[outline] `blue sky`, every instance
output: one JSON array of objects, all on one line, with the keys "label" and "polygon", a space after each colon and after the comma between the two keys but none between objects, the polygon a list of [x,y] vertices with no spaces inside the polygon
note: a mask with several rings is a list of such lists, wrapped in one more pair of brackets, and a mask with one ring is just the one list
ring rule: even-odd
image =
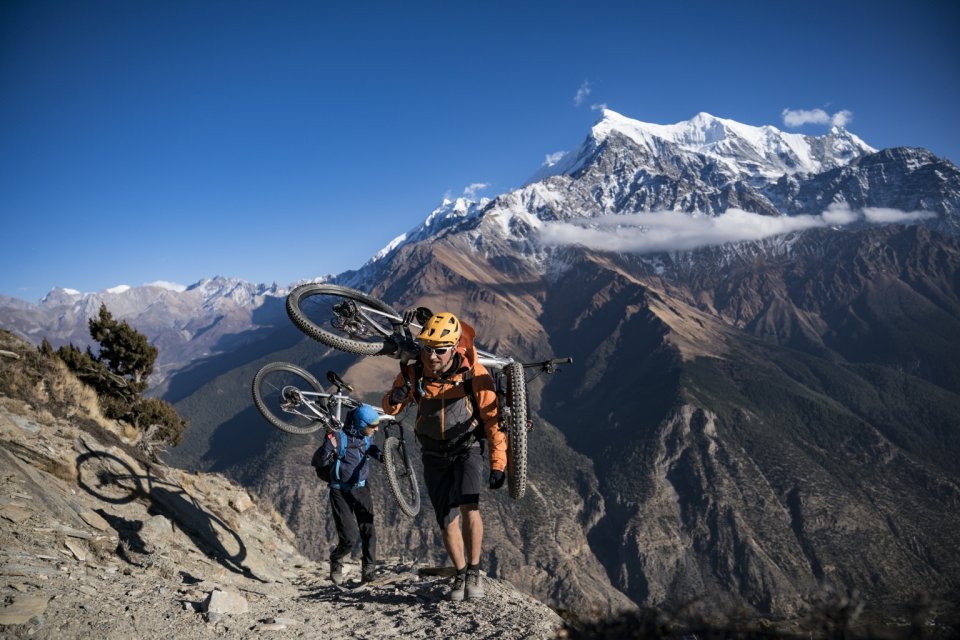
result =
[{"label": "blue sky", "polygon": [[631,118],[658,123],[676,123],[703,111],[740,122],[814,134],[826,133],[827,125],[786,126],[783,110],[821,110],[829,116],[849,111],[848,129],[874,147],[919,146],[960,162],[960,3],[951,1],[859,2],[550,2],[328,2],[7,0],[0,4],[0,216],[5,244],[0,254],[0,293],[35,302],[54,286],[86,291],[162,280],[188,284],[214,274],[279,284],[358,267],[393,238],[415,226],[446,196],[460,196],[471,185],[489,185],[476,194],[489,197],[519,186],[553,153],[573,149],[583,141],[603,104]]}]

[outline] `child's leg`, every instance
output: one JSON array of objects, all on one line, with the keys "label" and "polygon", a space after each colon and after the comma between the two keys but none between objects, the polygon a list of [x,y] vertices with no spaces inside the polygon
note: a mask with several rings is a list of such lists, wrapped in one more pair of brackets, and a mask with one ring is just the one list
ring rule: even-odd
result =
[{"label": "child's leg", "polygon": [[372,566],[376,561],[376,534],[374,522],[372,497],[368,488],[365,486],[356,488],[351,491],[351,505],[358,525],[363,554],[363,564]]},{"label": "child's leg", "polygon": [[338,561],[350,554],[358,539],[359,533],[350,505],[354,501],[349,497],[350,493],[330,488],[330,501],[332,513],[338,536],[338,544],[330,554],[330,561]]}]

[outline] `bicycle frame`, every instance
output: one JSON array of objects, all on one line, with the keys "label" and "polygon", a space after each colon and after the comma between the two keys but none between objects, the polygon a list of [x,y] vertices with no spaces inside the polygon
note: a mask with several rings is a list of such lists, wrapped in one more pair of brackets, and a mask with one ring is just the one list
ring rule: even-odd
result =
[{"label": "bicycle frame", "polygon": [[[282,407],[286,412],[306,418],[319,420],[333,430],[340,430],[343,426],[343,413],[345,409],[351,409],[358,406],[358,401],[339,391],[335,394],[318,392],[301,389],[292,385],[287,385],[282,391],[283,396],[290,399],[290,407],[284,406]],[[399,420],[394,416],[385,413],[378,407],[373,407],[380,416],[380,423],[385,425],[391,423],[400,424]],[[296,408],[300,406],[306,407],[312,415],[307,415]],[[324,411],[323,406],[330,407]]]},{"label": "bicycle frame", "polygon": [[[399,348],[418,349],[417,344],[413,342],[411,329],[418,332],[423,327],[416,321],[405,324],[402,318],[365,305],[360,304],[355,301],[348,300],[337,304],[333,308],[334,312],[338,314],[344,326],[355,323],[358,316],[366,322],[366,326],[370,327],[384,338],[392,340]],[[511,357],[502,357],[477,348],[478,361],[489,370],[499,371],[516,360]],[[386,331],[378,321],[386,320],[390,322],[392,331]]]},{"label": "bicycle frame", "polygon": [[[335,394],[323,393],[302,389],[292,385],[287,385],[282,389],[281,393],[286,402],[280,406],[285,412],[309,419],[318,420],[334,430],[342,429],[343,422],[343,408],[348,406],[347,401],[352,405],[356,403],[350,397],[340,392]],[[300,407],[305,407],[311,415],[305,413],[299,410]],[[326,410],[322,409],[323,405],[329,408]]]}]

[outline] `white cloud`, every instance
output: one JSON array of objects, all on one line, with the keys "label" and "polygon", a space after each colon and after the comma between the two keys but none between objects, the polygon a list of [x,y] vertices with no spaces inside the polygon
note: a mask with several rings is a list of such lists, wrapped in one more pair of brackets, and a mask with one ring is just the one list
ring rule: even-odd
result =
[{"label": "white cloud", "polygon": [[559,151],[546,155],[544,162],[542,166],[551,167],[555,165],[567,153],[564,151]]},{"label": "white cloud", "polygon": [[584,81],[581,85],[576,94],[573,100],[574,104],[579,107],[590,93],[592,92],[592,87],[588,81]]},{"label": "white cloud", "polygon": [[797,127],[807,124],[830,125],[841,127],[846,127],[848,123],[852,121],[853,117],[853,113],[848,110],[841,110],[831,115],[824,110],[819,108],[811,110],[798,110],[784,109],[782,115],[784,124],[789,127]]},{"label": "white cloud", "polygon": [[795,110],[785,109],[782,113],[783,121],[786,126],[793,127],[798,127],[807,124],[830,124],[830,117],[824,109],[804,110]]},{"label": "white cloud", "polygon": [[853,118],[853,114],[848,110],[841,110],[833,115],[831,118],[831,124],[840,127],[845,127]]},{"label": "white cloud", "polygon": [[491,186],[487,183],[473,183],[463,189],[463,195],[469,199],[475,199],[478,192],[483,190]]},{"label": "white cloud", "polygon": [[606,216],[591,219],[585,223],[560,222],[546,223],[540,231],[540,240],[549,245],[581,245],[600,250],[630,253],[651,253],[692,249],[732,242],[756,240],[817,227],[842,226],[860,221],[877,224],[914,221],[936,216],[929,212],[904,212],[887,209],[868,208],[858,212],[839,204],[818,215],[768,216],[748,212],[738,209],[730,209],[717,216],[669,211],[628,215]]},{"label": "white cloud", "polygon": [[859,215],[850,209],[846,204],[834,203],[825,211],[820,215],[826,224],[832,226],[844,226],[855,222],[859,219]]},{"label": "white cloud", "polygon": [[599,111],[606,110],[608,106],[606,103],[597,103],[599,104],[594,104],[590,106],[590,109],[594,111]]},{"label": "white cloud", "polygon": [[863,214],[867,222],[875,224],[883,224],[909,222],[932,218],[937,215],[933,213],[924,211],[905,212],[893,209],[881,208],[863,208]]}]

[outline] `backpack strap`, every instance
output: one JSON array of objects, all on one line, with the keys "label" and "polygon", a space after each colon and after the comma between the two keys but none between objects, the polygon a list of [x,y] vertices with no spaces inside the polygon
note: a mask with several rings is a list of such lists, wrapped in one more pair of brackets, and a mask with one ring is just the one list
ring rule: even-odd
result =
[{"label": "backpack strap", "polygon": [[340,431],[336,432],[339,441],[336,462],[332,476],[334,482],[339,482],[341,460],[345,457],[347,441],[347,437],[341,429]]},{"label": "backpack strap", "polygon": [[482,426],[482,421],[479,403],[473,388],[474,378],[472,370],[468,370],[463,379],[463,385],[465,390],[471,401],[473,408],[475,417]]}]

